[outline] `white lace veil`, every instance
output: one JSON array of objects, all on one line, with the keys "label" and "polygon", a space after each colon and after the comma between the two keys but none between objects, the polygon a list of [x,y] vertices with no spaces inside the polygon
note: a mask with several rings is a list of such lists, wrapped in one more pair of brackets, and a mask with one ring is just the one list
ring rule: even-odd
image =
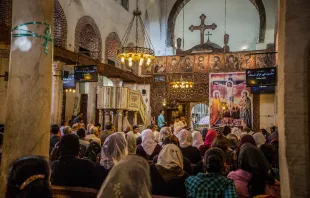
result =
[{"label": "white lace veil", "polygon": [[104,182],[96,198],[106,198],[104,197],[111,198],[151,198],[151,186],[149,166],[146,160],[138,156],[133,155],[129,155],[123,159],[116,165],[112,168]]},{"label": "white lace veil", "polygon": [[122,132],[117,132],[107,137],[102,147],[100,165],[105,167],[106,169],[110,169],[119,161],[124,157],[128,155],[128,149],[127,142],[125,138],[125,134]]}]

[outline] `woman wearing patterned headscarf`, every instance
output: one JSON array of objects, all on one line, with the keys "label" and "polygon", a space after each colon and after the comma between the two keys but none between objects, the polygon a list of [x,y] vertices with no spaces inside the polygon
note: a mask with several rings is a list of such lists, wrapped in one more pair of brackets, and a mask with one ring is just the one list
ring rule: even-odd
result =
[{"label": "woman wearing patterned headscarf", "polygon": [[127,142],[125,138],[125,134],[122,132],[117,132],[107,137],[102,147],[101,154],[100,165],[97,165],[95,168],[96,175],[94,180],[95,186],[98,190],[112,168],[113,167],[122,159],[128,155],[128,149]]},{"label": "woman wearing patterned headscarf", "polygon": [[147,129],[143,131],[141,136],[142,138],[142,142],[141,144],[137,146],[137,155],[139,155],[144,158],[148,160],[152,160],[154,157],[154,156],[158,155],[161,149],[161,145],[160,147],[155,141],[155,137],[153,132],[151,129]]},{"label": "woman wearing patterned headscarf", "polygon": [[177,134],[177,138],[179,139],[179,142],[182,153],[184,157],[188,158],[191,162],[193,164],[199,163],[198,162],[202,159],[200,155],[200,151],[195,147],[192,146],[192,136],[190,132],[188,130],[184,129]]},{"label": "woman wearing patterned headscarf", "polygon": [[152,193],[152,194],[165,196],[178,197],[186,197],[186,192],[184,184],[185,180],[189,175],[184,171],[183,166],[183,156],[181,151],[176,145],[172,144],[167,144],[169,145],[164,146],[160,153],[158,157],[157,163],[152,165],[151,168]]},{"label": "woman wearing patterned headscarf", "polygon": [[149,166],[147,162],[142,158],[134,155],[130,155],[121,160],[118,164],[116,164],[110,172],[102,186],[99,192],[97,197],[100,198],[106,197],[113,198],[131,198],[136,197],[147,198],[151,198],[151,187]]},{"label": "woman wearing patterned headscarf", "polygon": [[164,139],[172,135],[170,127],[165,127],[161,128],[159,136],[159,145],[163,146],[161,145],[163,145],[163,141],[166,140]]}]

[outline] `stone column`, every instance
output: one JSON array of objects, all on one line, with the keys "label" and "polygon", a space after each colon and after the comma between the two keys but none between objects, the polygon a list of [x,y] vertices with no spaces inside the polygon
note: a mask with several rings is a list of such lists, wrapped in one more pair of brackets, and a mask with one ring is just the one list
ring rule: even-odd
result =
[{"label": "stone column", "polygon": [[122,131],[123,121],[123,110],[117,110],[117,132],[121,132]]},{"label": "stone column", "polygon": [[111,117],[111,121],[114,127],[115,126],[116,128],[117,124],[117,112],[115,110],[111,110],[110,115]]},{"label": "stone column", "polygon": [[[20,37],[23,41],[18,49],[13,43],[19,38],[12,38],[11,45],[9,81],[7,95],[6,127],[5,131],[1,166],[0,197],[4,197],[4,188],[5,180],[9,167],[13,161],[21,157],[32,155],[38,155],[48,157],[49,153],[50,123],[52,88],[52,58],[53,52],[52,47],[52,43],[48,41],[48,53],[45,53],[45,47],[42,46],[45,40],[34,37]],[[53,26],[53,1],[39,0],[28,0],[26,1],[13,1],[13,6],[12,27],[17,26],[24,22],[42,21]],[[42,25],[28,25],[27,29],[35,32],[41,35],[45,35],[46,26]],[[54,34],[52,29],[51,34]]]},{"label": "stone column", "polygon": [[63,67],[65,64],[65,63],[58,61],[54,62],[53,61],[53,66],[52,89],[52,98],[51,117],[51,124],[56,124],[60,125],[61,123],[62,104],[63,96],[63,86],[62,81]]},{"label": "stone column", "polygon": [[95,123],[96,106],[96,93],[97,83],[95,82],[89,82],[85,84],[88,95],[87,106],[87,123],[86,125],[90,123],[95,124],[94,121]]},{"label": "stone column", "polygon": [[137,125],[138,123],[138,112],[134,112],[134,114],[133,125]]},{"label": "stone column", "polygon": [[106,122],[111,122],[110,110],[104,110],[104,124],[108,123]]},{"label": "stone column", "polygon": [[130,125],[128,119],[128,111],[124,111],[123,122],[123,130],[124,132],[125,128],[129,126]]},{"label": "stone column", "polygon": [[105,110],[101,109],[99,111],[99,122],[101,125],[103,129],[104,127],[104,123],[105,125],[104,120],[104,111]]},{"label": "stone column", "polygon": [[122,85],[120,85],[122,81],[120,78],[109,78],[112,82],[114,87],[119,87]]},{"label": "stone column", "polygon": [[310,62],[309,58],[310,52],[309,48],[310,34],[310,0],[279,0],[279,27],[278,31],[279,37],[279,59],[278,74],[277,97],[277,116],[279,131],[279,153],[281,184],[281,197],[292,197],[296,198],[303,197],[310,197],[310,157],[309,155],[310,151],[309,146],[310,142],[309,131],[309,104],[310,100],[309,95],[309,88]]}]

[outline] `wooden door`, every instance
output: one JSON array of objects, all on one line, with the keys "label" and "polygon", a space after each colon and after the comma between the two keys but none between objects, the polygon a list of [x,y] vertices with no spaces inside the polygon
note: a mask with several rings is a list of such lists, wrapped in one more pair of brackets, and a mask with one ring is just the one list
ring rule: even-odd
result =
[{"label": "wooden door", "polygon": [[88,99],[88,94],[81,94],[80,108],[80,112],[83,113],[83,118],[85,125],[87,122],[87,107],[88,101],[87,103]]}]

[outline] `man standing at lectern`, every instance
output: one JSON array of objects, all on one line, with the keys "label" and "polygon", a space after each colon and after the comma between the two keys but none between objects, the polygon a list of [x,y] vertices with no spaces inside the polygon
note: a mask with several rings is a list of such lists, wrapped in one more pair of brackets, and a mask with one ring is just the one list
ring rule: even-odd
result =
[{"label": "man standing at lectern", "polygon": [[159,132],[161,128],[166,125],[165,119],[164,116],[164,111],[163,109],[158,117],[158,122]]}]

